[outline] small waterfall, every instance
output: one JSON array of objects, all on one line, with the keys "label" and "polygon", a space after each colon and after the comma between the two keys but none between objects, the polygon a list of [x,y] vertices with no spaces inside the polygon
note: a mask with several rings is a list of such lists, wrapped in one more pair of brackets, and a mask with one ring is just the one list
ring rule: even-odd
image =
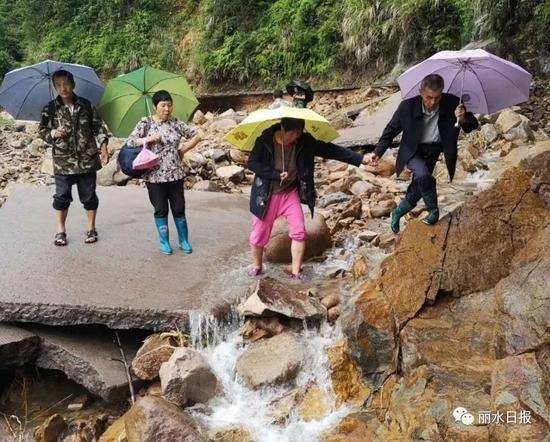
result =
[{"label": "small waterfall", "polygon": [[[239,334],[239,326],[243,324],[236,314],[229,321],[222,323],[217,322],[214,317],[195,312],[189,315],[191,344],[205,356],[222,386],[223,394],[209,402],[206,407],[188,409],[194,416],[213,432],[232,427],[242,427],[247,429],[256,441],[267,442],[299,442],[318,441],[323,433],[332,428],[344,417],[351,412],[351,408],[346,406],[336,407],[332,386],[328,360],[325,349],[335,344],[342,339],[342,331],[337,327],[332,327],[325,323],[318,329],[308,329],[305,320],[303,325],[304,329],[299,333],[299,338],[305,347],[306,354],[303,365],[293,385],[274,386],[253,390],[248,389],[238,378],[235,369],[237,360],[246,350],[248,345]],[[295,406],[285,422],[277,424],[274,420],[271,404],[287,395],[291,395],[296,388],[304,390],[314,384],[326,395],[329,411],[322,420],[303,421]]]}]

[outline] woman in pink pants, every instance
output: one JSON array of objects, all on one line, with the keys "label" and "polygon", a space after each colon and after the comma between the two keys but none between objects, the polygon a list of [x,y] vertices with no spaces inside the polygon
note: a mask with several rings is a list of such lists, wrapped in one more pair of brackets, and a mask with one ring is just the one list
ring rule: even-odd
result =
[{"label": "woman in pink pants", "polygon": [[302,280],[301,268],[305,251],[306,229],[301,203],[307,204],[313,216],[316,196],[314,184],[314,157],[319,156],[329,159],[334,159],[358,166],[364,161],[362,155],[336,145],[318,140],[308,133],[304,133],[304,120],[285,118],[280,122],[265,130],[257,140],[249,158],[248,167],[255,175],[251,193],[250,208],[253,215],[250,243],[253,261],[253,267],[249,274],[256,277],[262,273],[262,265],[263,251],[269,240],[275,220],[280,217],[285,217],[289,226],[289,235],[292,241],[291,246],[292,263],[291,278]]}]

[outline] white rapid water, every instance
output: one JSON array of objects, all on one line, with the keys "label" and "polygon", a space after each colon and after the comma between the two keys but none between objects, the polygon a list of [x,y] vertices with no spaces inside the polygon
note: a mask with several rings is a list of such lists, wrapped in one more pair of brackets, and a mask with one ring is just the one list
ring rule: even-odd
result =
[{"label": "white rapid water", "polygon": [[[281,386],[252,390],[248,389],[237,377],[235,371],[236,361],[248,346],[238,333],[240,322],[237,315],[227,325],[218,325],[213,318],[194,313],[190,315],[191,339],[192,345],[206,357],[223,388],[223,395],[210,401],[205,408],[191,409],[192,414],[212,432],[233,427],[244,427],[250,432],[254,440],[264,442],[311,442],[320,440],[322,434],[335,426],[344,417],[351,412],[351,408],[344,406],[336,408],[333,395],[325,348],[336,344],[343,336],[338,328],[323,324],[320,329],[301,330],[300,337],[306,348],[306,356],[300,372],[292,386]],[[305,422],[299,415],[296,409],[291,412],[287,420],[282,424],[276,424],[270,416],[270,404],[298,387],[306,388],[313,383],[327,394],[330,413],[321,420]]]}]

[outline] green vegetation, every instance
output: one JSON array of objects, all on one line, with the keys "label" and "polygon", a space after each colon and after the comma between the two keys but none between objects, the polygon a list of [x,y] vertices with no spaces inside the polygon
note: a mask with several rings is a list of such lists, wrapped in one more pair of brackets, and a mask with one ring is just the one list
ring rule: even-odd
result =
[{"label": "green vegetation", "polygon": [[534,0],[201,0],[0,0],[0,76],[12,68],[47,58],[90,65],[106,78],[149,64],[162,69],[183,72],[196,84],[212,89],[222,84],[241,84],[271,87],[293,77],[311,79],[325,83],[337,83],[339,79],[388,72],[397,62],[405,65],[444,49],[457,49],[476,38],[494,38],[501,53],[521,60],[550,45],[550,2]]}]

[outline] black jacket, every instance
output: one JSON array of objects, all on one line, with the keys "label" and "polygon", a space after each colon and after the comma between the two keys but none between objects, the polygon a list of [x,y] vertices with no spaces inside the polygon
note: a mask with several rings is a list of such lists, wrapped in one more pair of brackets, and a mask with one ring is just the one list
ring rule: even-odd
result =
[{"label": "black jacket", "polygon": [[[328,159],[334,159],[358,166],[362,163],[362,155],[334,144],[317,140],[308,133],[304,133],[297,143],[296,149],[296,159],[298,187],[301,202],[307,204],[313,216],[316,194],[314,183],[314,157],[318,156]],[[248,168],[255,173],[250,200],[250,211],[259,218],[263,220],[271,195],[271,181],[280,181],[280,172],[274,169],[274,146],[273,135],[280,125],[276,124],[270,128],[266,129],[256,141],[248,161]]]},{"label": "black jacket", "polygon": [[[384,130],[374,151],[380,158],[390,146],[393,140],[399,133],[403,132],[396,164],[396,174],[399,175],[407,163],[415,154],[422,135],[423,126],[422,99],[419,95],[401,102],[393,117]],[[457,144],[460,128],[455,128],[456,119],[454,112],[459,103],[459,98],[453,95],[444,93],[439,105],[439,113],[438,126],[446,164],[451,181],[455,172],[457,157]],[[462,129],[468,133],[478,128],[478,121],[472,113],[466,112],[465,122],[461,124]]]}]

